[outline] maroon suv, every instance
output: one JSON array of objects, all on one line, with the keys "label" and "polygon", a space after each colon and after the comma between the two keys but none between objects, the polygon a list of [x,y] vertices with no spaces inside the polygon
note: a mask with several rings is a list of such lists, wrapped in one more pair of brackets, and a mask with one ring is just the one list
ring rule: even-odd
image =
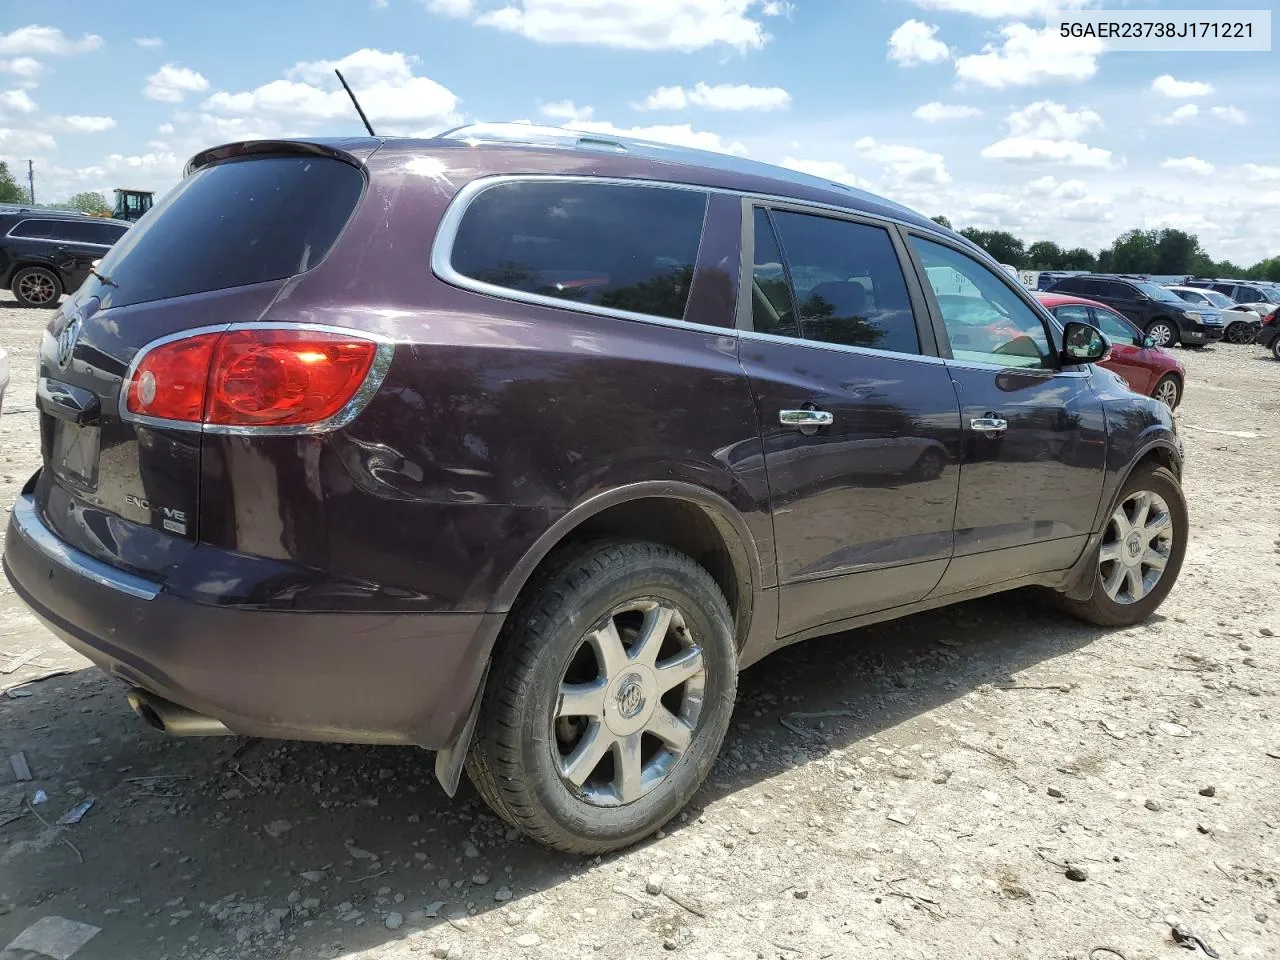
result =
[{"label": "maroon suv", "polygon": [[1175,583],[1187,544],[1179,443],[1169,411],[1092,364],[1106,357],[1107,339],[1087,323],[1059,323],[972,243],[895,204],[833,183],[733,158],[522,126],[465,128],[430,140],[254,141],[197,154],[180,185],[128,232],[51,322],[40,351],[39,405],[44,465],[13,506],[3,565],[17,592],[61,637],[123,683],[142,718],[174,734],[227,734],[417,745],[437,751],[436,774],[452,793],[464,768],[498,814],[543,842],[568,851],[603,852],[647,836],[678,811],[709,772],[730,719],[739,669],[794,641],[1014,587],[1042,585],[1094,624],[1131,624],[1151,614]]}]

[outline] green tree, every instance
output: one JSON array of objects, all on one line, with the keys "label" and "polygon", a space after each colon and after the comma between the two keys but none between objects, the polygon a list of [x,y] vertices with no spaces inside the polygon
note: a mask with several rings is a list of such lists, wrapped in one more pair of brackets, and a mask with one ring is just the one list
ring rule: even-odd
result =
[{"label": "green tree", "polygon": [[1193,274],[1199,265],[1198,258],[1204,256],[1198,237],[1177,229],[1167,228],[1160,231],[1156,240],[1157,252],[1157,265],[1154,273],[1166,275]]},{"label": "green tree", "polygon": [[1081,270],[1092,271],[1097,269],[1097,259],[1093,253],[1085,248],[1081,247],[1065,251],[1063,254],[1061,270]]},{"label": "green tree", "polygon": [[1118,273],[1131,273],[1146,274],[1159,273],[1159,233],[1153,230],[1147,231],[1133,229],[1120,236],[1115,242],[1110,250],[1109,264],[1105,269]]},{"label": "green tree", "polygon": [[85,191],[74,195],[67,201],[66,206],[71,209],[90,214],[105,214],[110,213],[111,209],[108,205],[102,193],[94,191]]},{"label": "green tree", "polygon": [[931,218],[932,221],[948,229],[953,229],[952,222],[944,215],[938,215]]},{"label": "green tree", "polygon": [[960,233],[985,250],[1000,263],[1020,268],[1024,265],[1027,259],[1026,249],[1022,241],[1006,231],[985,231],[973,228],[967,228]]},{"label": "green tree", "polygon": [[29,202],[29,193],[25,187],[19,186],[9,169],[6,162],[0,160],[0,203],[13,203],[20,204]]},{"label": "green tree", "polygon": [[1064,254],[1061,248],[1055,243],[1051,241],[1038,241],[1030,246],[1027,252],[1027,266],[1034,270],[1054,270],[1063,269]]}]

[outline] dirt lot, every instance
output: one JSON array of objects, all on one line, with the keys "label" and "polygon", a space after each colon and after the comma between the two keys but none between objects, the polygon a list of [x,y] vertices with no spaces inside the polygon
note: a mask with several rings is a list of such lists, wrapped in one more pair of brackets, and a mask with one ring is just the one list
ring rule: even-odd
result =
[{"label": "dirt lot", "polygon": [[[415,750],[222,740],[174,741],[140,726],[117,688],[38,626],[4,583],[0,593],[0,787],[0,948],[24,932],[28,944],[59,917],[90,928],[66,927],[77,960],[305,957],[657,957],[672,953],[700,958],[1146,958],[1186,956],[1170,937],[1175,916],[1226,958],[1280,956],[1280,637],[1280,461],[1280,366],[1255,347],[1180,352],[1191,373],[1181,420],[1194,531],[1180,585],[1149,624],[1113,633],[1084,627],[1021,596],[998,597],[788,649],[743,675],[735,724],[711,781],[667,834],[620,856],[589,862],[549,854],[507,832],[468,789],[450,802],[431,779],[431,756]],[[9,505],[39,459],[33,408],[35,347],[48,313],[18,309],[0,301],[0,342],[12,353],[15,378],[0,423],[0,502]],[[96,801],[77,825],[45,826],[86,798]],[[22,750],[34,779],[16,783],[8,756]],[[42,789],[48,802],[26,805]]]}]

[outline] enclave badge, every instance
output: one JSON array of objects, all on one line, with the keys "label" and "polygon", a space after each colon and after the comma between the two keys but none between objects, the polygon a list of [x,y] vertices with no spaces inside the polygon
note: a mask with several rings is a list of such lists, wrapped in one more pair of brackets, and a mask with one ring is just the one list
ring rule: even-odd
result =
[{"label": "enclave badge", "polygon": [[70,365],[82,326],[82,316],[78,311],[71,319],[57,338],[55,360],[60,369],[65,369]]}]

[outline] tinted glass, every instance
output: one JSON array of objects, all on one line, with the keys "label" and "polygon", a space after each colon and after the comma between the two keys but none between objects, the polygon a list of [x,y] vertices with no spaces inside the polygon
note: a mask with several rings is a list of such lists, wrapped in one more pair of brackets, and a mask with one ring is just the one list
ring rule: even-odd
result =
[{"label": "tinted glass", "polygon": [[1212,289],[1229,297],[1234,297],[1235,285],[1231,284],[1213,284]]},{"label": "tinted glass", "polygon": [[88,219],[80,221],[63,221],[56,224],[51,234],[52,238],[70,243],[103,245],[108,247],[119,238],[118,232],[109,230],[109,225]]},{"label": "tinted glass", "polygon": [[754,260],[752,296],[753,300],[753,327],[756,331],[791,337],[799,336],[794,304],[781,253],[768,213],[764,209],[756,208],[754,216]]},{"label": "tinted glass", "polygon": [[48,239],[55,224],[48,220],[26,220],[18,223],[10,230],[10,234],[15,237]]},{"label": "tinted glass", "polygon": [[707,194],[691,190],[572,181],[568,182],[516,182],[497,185],[476,196],[464,214],[450,255],[453,268],[466,277],[512,290],[671,319],[682,319],[688,298],[704,220]]},{"label": "tinted glass", "polygon": [[781,211],[772,211],[794,290],[803,337],[824,342],[913,354],[920,353],[919,341],[905,280],[892,240],[885,229],[821,216]]},{"label": "tinted glass", "polygon": [[1094,282],[1086,278],[1070,277],[1061,279],[1050,285],[1049,290],[1056,291],[1078,293],[1084,295],[1095,291]]},{"label": "tinted glass", "polygon": [[1027,368],[1054,368],[1049,342],[1041,319],[1009,286],[1000,276],[972,258],[949,247],[912,235],[910,241],[922,262],[938,303],[955,359]]},{"label": "tinted glass", "polygon": [[1163,302],[1177,303],[1181,300],[1176,294],[1166,288],[1154,283],[1148,282],[1138,282],[1133,285],[1152,299]]},{"label": "tinted glass", "polygon": [[353,211],[363,190],[364,178],[359,170],[338,160],[309,156],[305,157],[276,157],[230,162],[207,167],[186,178],[113,246],[97,270],[116,284],[98,291],[107,305],[118,306],[286,278],[313,268],[328,252]]},{"label": "tinted glass", "polygon": [[1136,296],[1135,290],[1127,284],[1119,281],[1105,280],[1095,280],[1096,295],[1121,300],[1133,300]]},{"label": "tinted glass", "polygon": [[1265,297],[1263,293],[1260,289],[1253,287],[1243,286],[1237,288],[1237,298],[1239,302],[1249,303],[1260,302],[1265,302]]},{"label": "tinted glass", "polygon": [[1142,345],[1143,337],[1135,327],[1122,317],[1110,311],[1094,308],[1094,324],[1115,344]]},{"label": "tinted glass", "polygon": [[1089,309],[1083,305],[1073,304],[1058,307],[1053,311],[1057,319],[1064,324],[1071,322],[1080,322],[1092,325]]}]

